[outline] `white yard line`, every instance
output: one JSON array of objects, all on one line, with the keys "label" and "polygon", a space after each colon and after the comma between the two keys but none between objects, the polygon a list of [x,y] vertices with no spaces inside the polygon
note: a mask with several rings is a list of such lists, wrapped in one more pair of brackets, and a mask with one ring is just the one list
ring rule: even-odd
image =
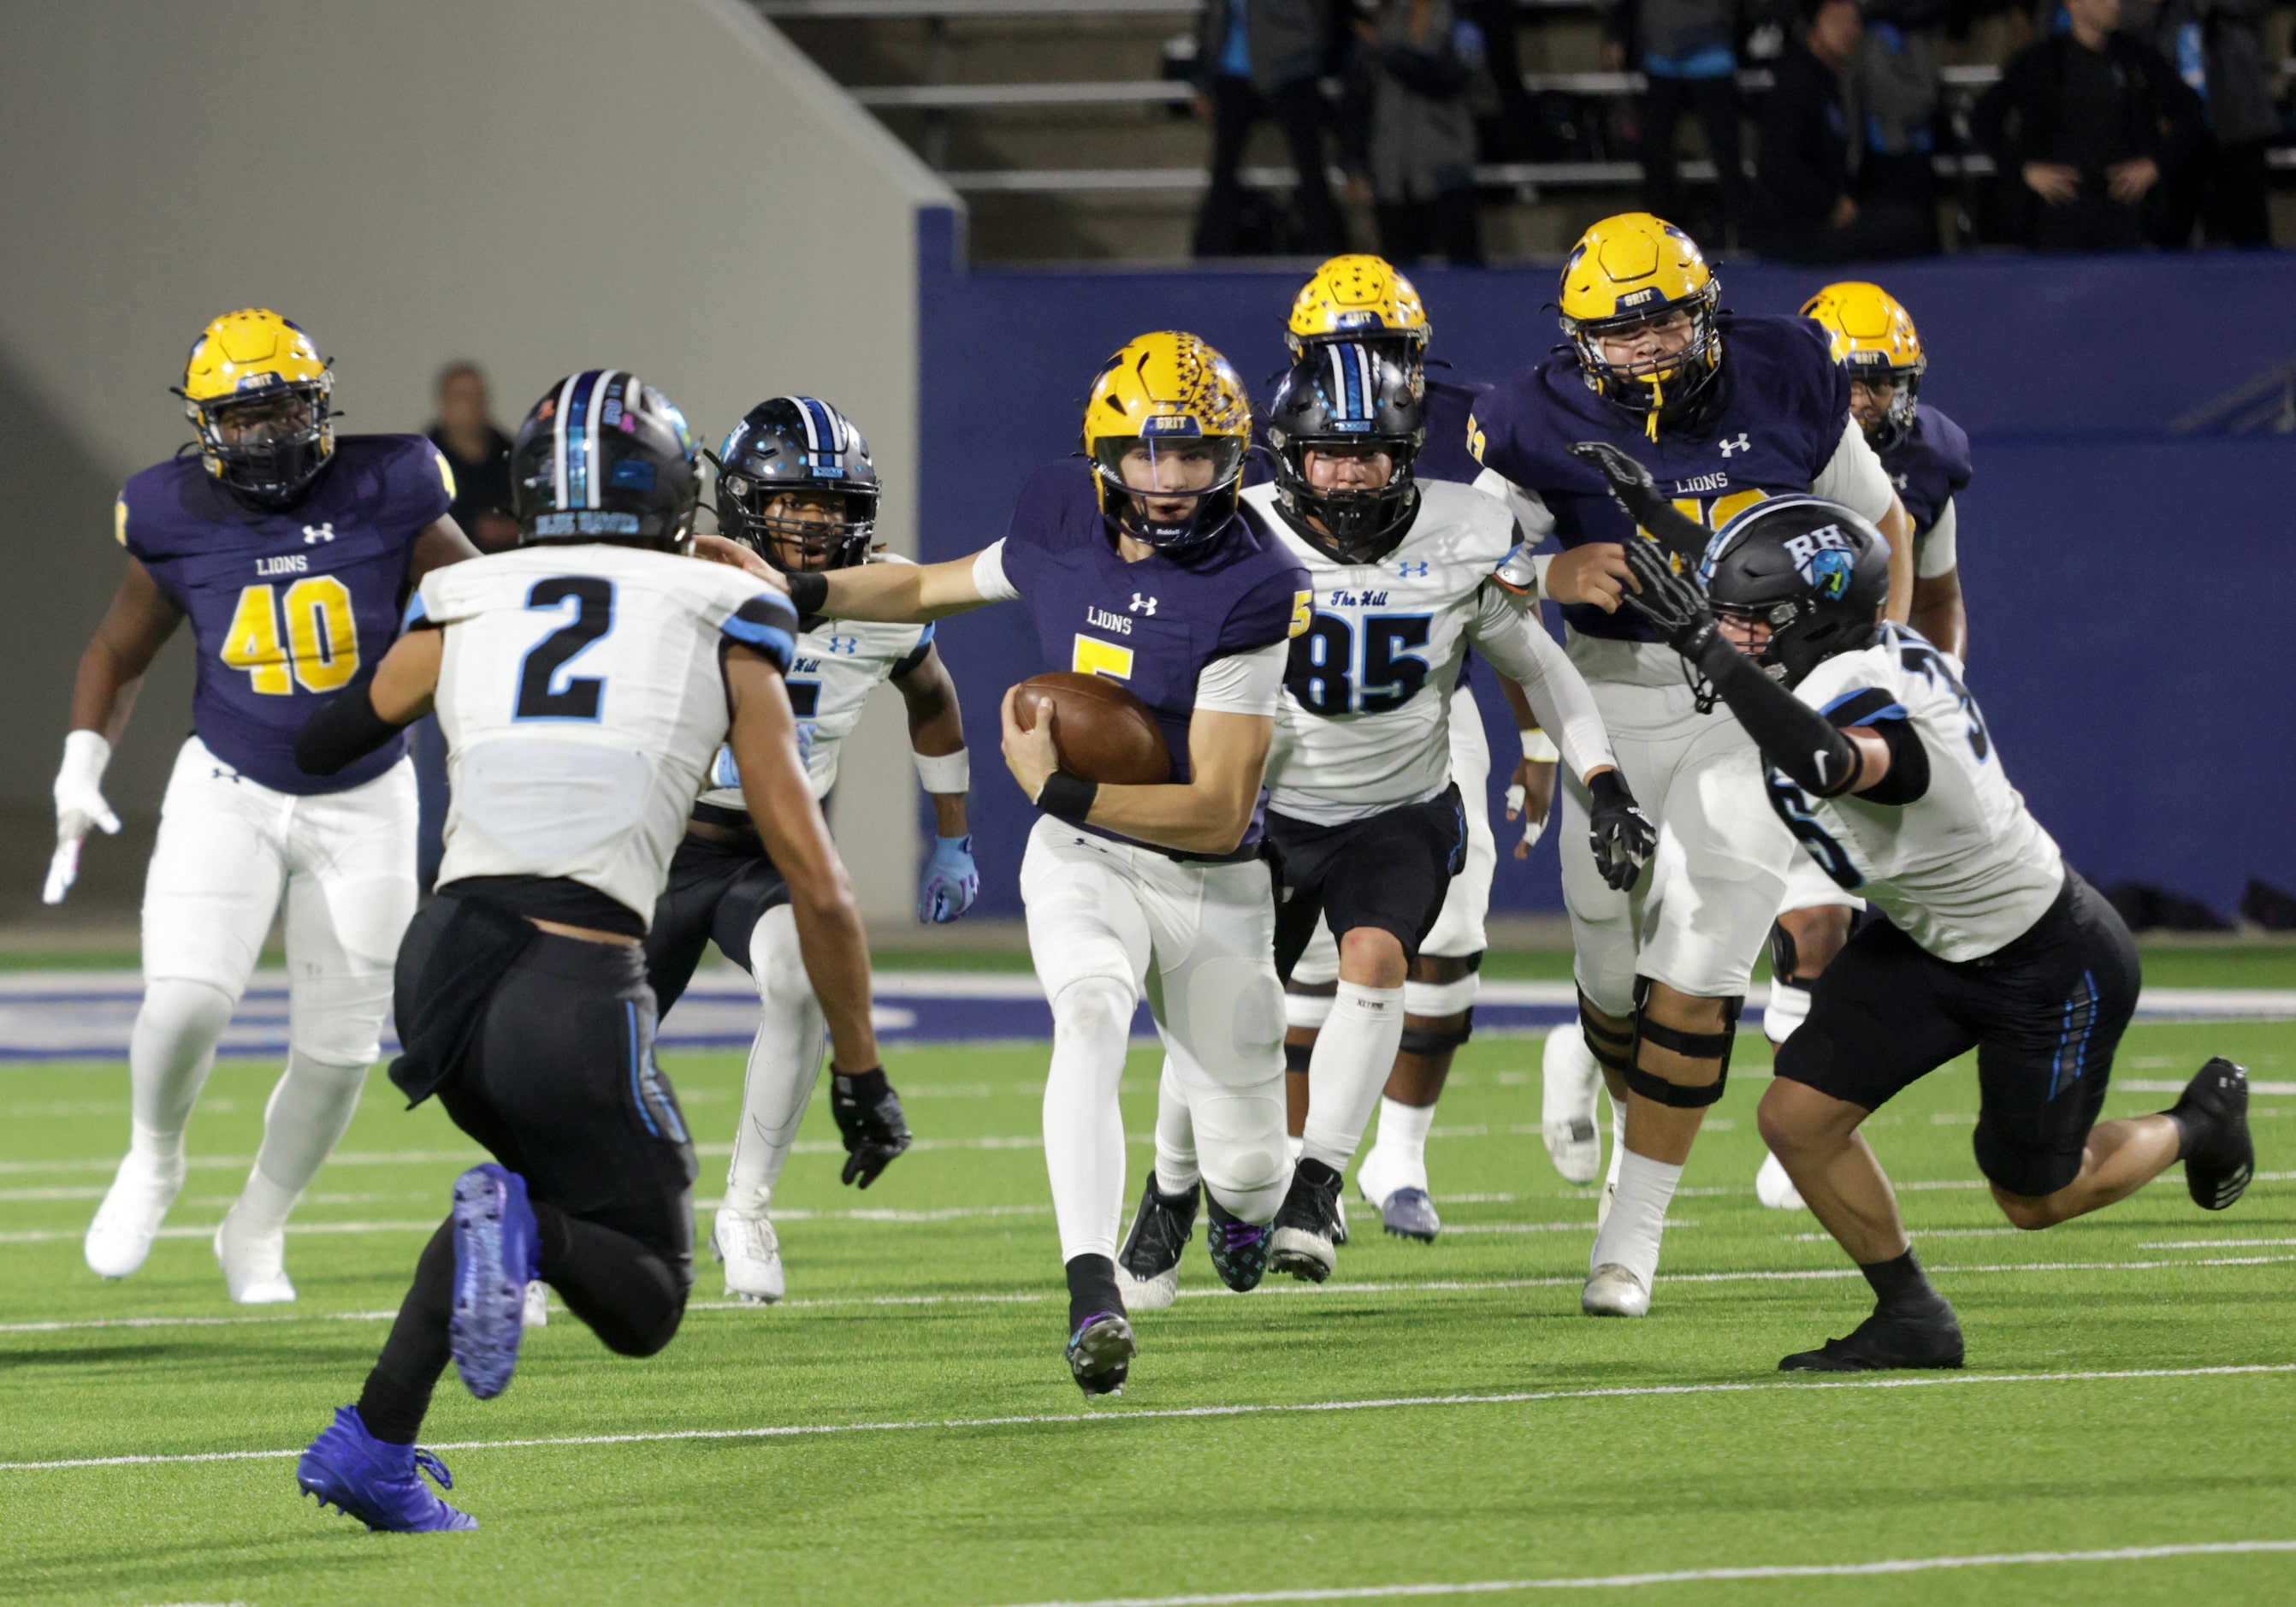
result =
[{"label": "white yard line", "polygon": [[2176,1544],[2081,1551],[1993,1553],[1889,1560],[1857,1563],[1767,1564],[1623,1574],[1464,1582],[1422,1582],[1393,1585],[1059,1601],[1033,1603],[1029,1607],[1242,1607],[1256,1603],[1351,1601],[1522,1593],[1530,1591],[1640,1587],[1659,1585],[1775,1579],[1866,1577],[2011,1566],[2084,1564],[2296,1552],[2296,1540],[2248,1540]]},{"label": "white yard line", "polygon": [[[1086,1408],[1062,1413],[951,1419],[656,1430],[627,1433],[433,1443],[424,1448],[442,1452],[815,1437],[852,1434],[1115,1423],[1161,1420],[1208,1419],[1430,1408],[1456,1408],[1592,1400],[1805,1391],[1893,1389],[1995,1385],[2243,1376],[2296,1372],[2296,1363],[2167,1369],[2070,1371],[2046,1373],[1936,1373],[1891,1378],[1809,1379],[1389,1397],[1342,1401],[1250,1404],[1154,1409]],[[299,1448],[0,1462],[0,1471],[24,1472],[98,1467],[168,1465],[288,1458],[301,1455]]]}]

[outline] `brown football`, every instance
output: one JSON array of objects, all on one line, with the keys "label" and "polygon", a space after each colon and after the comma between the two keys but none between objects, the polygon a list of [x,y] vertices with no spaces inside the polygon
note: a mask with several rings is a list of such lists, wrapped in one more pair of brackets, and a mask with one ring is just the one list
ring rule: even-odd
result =
[{"label": "brown football", "polygon": [[1161,730],[1147,706],[1126,688],[1105,677],[1073,672],[1045,672],[1033,677],[1018,688],[1015,715],[1022,729],[1034,729],[1040,703],[1049,702],[1054,711],[1054,738],[1062,769],[1088,781],[1116,785],[1158,785],[1170,779],[1171,757]]}]

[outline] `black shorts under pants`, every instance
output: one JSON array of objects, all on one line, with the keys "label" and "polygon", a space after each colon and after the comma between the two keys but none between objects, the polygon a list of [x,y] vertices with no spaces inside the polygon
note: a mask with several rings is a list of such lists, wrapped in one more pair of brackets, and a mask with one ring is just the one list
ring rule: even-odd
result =
[{"label": "black shorts under pants", "polygon": [[1313,935],[1319,914],[1325,917],[1335,937],[1360,927],[1390,931],[1402,943],[1407,959],[1413,959],[1439,916],[1450,883],[1464,862],[1466,828],[1461,795],[1455,784],[1432,799],[1339,825],[1318,825],[1268,812],[1266,830],[1277,853],[1276,964],[1285,981]]},{"label": "black shorts under pants", "polygon": [[662,1015],[666,1016],[688,986],[708,944],[714,940],[723,953],[746,970],[750,968],[751,935],[767,911],[789,902],[788,886],[761,845],[753,838],[742,845],[717,842],[689,833],[678,845],[644,945],[646,972]]}]

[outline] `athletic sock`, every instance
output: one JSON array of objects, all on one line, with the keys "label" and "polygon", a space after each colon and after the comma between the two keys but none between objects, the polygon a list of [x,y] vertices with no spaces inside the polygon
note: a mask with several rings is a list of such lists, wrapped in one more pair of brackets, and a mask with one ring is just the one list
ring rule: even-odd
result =
[{"label": "athletic sock", "polygon": [[260,1233],[283,1230],[290,1213],[335,1147],[355,1115],[365,1084],[365,1067],[330,1064],[291,1049],[287,1065],[266,1107],[263,1142],[236,1208],[245,1227]]},{"label": "athletic sock", "polygon": [[1646,1289],[1652,1287],[1669,1205],[1681,1178],[1683,1168],[1625,1150],[1611,1208],[1597,1236],[1590,1258],[1590,1269],[1610,1264],[1620,1265],[1637,1276]]},{"label": "athletic sock", "polygon": [[1054,1037],[1043,1104],[1046,1159],[1064,1263],[1088,1253],[1112,1261],[1117,1246],[1126,1174],[1125,1146],[1119,1094],[1135,1002],[1134,991],[1111,978],[1095,976],[1069,985],[1054,1001]]},{"label": "athletic sock", "polygon": [[1877,1312],[1931,1304],[1940,1298],[1928,1281],[1911,1247],[1905,1253],[1890,1259],[1858,1265],[1876,1297]]},{"label": "athletic sock", "polygon": [[149,984],[131,1031],[130,1060],[132,1125],[131,1151],[161,1171],[181,1167],[184,1158],[184,1138],[190,1114],[213,1064],[215,1047],[231,1016],[234,1001],[222,991],[203,983],[163,978]]},{"label": "athletic sock", "polygon": [[1628,1101],[1612,1098],[1611,1101],[1611,1149],[1605,1180],[1614,1190],[1620,1180],[1623,1159],[1628,1152],[1626,1146]]},{"label": "athletic sock", "polygon": [[416,1274],[357,1402],[359,1414],[372,1436],[389,1443],[409,1446],[415,1440],[438,1380],[451,1359],[448,1332],[455,1273],[452,1221],[439,1227],[419,1257]]},{"label": "athletic sock", "polygon": [[1812,1002],[1809,982],[1791,978],[1774,978],[1769,997],[1764,1007],[1763,1026],[1766,1035],[1774,1045],[1783,1044],[1809,1015]]},{"label": "athletic sock", "polygon": [[1154,1173],[1158,1191],[1168,1198],[1191,1194],[1201,1177],[1191,1112],[1168,1055],[1161,1063],[1155,1131]]},{"label": "athletic sock", "polygon": [[1088,1319],[1105,1313],[1124,1313],[1125,1306],[1116,1281],[1114,1261],[1108,1256],[1086,1253],[1070,1258],[1064,1265],[1070,1296],[1069,1327],[1072,1334]]},{"label": "athletic sock", "polygon": [[1398,1186],[1427,1188],[1425,1147],[1435,1113],[1436,1106],[1414,1107],[1382,1095],[1374,1151],[1382,1169],[1397,1171],[1404,1180]]},{"label": "athletic sock", "polygon": [[1399,1047],[1405,1017],[1404,987],[1374,988],[1344,981],[1339,983],[1331,1014],[1318,1037],[1309,1071],[1309,1103],[1303,1136],[1303,1155],[1342,1171],[1351,1158],[1380,1098]]},{"label": "athletic sock", "polygon": [[783,905],[761,917],[751,935],[750,960],[760,1000],[760,1022],[749,1051],[742,1104],[723,1204],[737,1215],[756,1216],[765,1213],[818,1081],[826,1029],[798,946],[793,914]]}]

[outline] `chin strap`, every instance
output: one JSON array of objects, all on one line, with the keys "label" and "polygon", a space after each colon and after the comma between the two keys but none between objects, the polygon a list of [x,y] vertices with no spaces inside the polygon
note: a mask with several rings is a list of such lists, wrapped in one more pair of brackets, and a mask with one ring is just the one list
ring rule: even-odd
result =
[{"label": "chin strap", "polygon": [[1652,392],[1652,406],[1646,416],[1646,432],[1649,440],[1654,444],[1658,440],[1660,415],[1664,405],[1663,384],[1660,375],[1652,375],[1648,381]]}]

